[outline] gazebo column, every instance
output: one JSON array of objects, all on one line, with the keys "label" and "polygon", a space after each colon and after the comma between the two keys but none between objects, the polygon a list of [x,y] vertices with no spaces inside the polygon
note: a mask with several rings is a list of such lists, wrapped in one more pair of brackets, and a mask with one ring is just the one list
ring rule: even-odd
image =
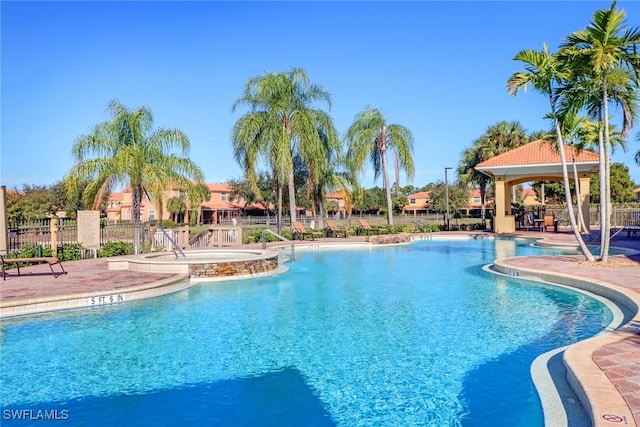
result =
[{"label": "gazebo column", "polygon": [[581,173],[579,177],[579,183],[580,195],[579,208],[581,209],[585,224],[582,224],[582,228],[586,232],[590,232],[590,173]]},{"label": "gazebo column", "polygon": [[511,186],[505,182],[504,177],[500,176],[495,176],[495,192],[496,212],[494,220],[494,232],[498,234],[515,232],[515,219],[511,214]]}]

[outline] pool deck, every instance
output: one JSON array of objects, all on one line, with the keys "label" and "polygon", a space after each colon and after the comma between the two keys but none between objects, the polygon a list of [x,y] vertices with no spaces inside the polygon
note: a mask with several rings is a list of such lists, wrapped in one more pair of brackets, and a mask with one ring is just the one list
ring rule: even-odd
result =
[{"label": "pool deck", "polygon": [[[599,335],[572,346],[565,352],[565,361],[575,373],[588,401],[595,426],[640,426],[640,314],[636,312],[634,317],[623,327]],[[65,300],[98,298],[130,291],[138,291],[150,298],[159,287],[174,286],[173,291],[180,290],[179,283],[185,283],[185,276],[160,273],[143,273],[125,270],[108,270],[107,259],[90,259],[62,263],[67,273],[56,278],[52,275],[48,265],[42,264],[21,268],[22,276],[9,273],[0,285],[0,309],[38,304],[45,304],[53,310],[65,307]],[[616,255],[609,258],[624,265],[606,267],[581,263],[582,256],[532,256],[503,259],[501,263],[519,274],[555,276],[594,283],[598,286],[620,292],[640,307],[640,255]],[[514,233],[517,237],[538,238],[550,243],[561,244],[575,244],[575,237],[566,229],[557,233],[529,231]],[[295,241],[296,245],[365,242],[365,237],[323,238],[312,241]],[[640,251],[640,237],[631,238],[619,235],[611,243],[612,247],[623,247]],[[593,237],[589,244],[597,245],[597,233],[592,233]],[[430,236],[446,237],[450,233],[434,233]]]}]

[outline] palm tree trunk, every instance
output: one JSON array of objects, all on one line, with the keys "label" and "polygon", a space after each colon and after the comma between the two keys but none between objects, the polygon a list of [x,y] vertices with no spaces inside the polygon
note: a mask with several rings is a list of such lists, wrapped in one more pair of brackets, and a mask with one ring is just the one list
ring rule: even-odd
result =
[{"label": "palm tree trunk", "polygon": [[604,129],[604,140],[601,149],[600,157],[602,166],[600,175],[601,191],[601,206],[606,207],[606,211],[602,209],[605,213],[603,215],[603,229],[601,233],[601,249],[600,260],[604,262],[608,262],[608,255],[610,244],[611,216],[610,189],[610,158],[609,154],[610,144],[609,128],[608,109],[608,103],[607,86],[605,81],[603,88]]},{"label": "palm tree trunk", "polygon": [[580,233],[586,233],[588,228],[587,228],[580,204],[581,199],[581,195],[579,185],[579,177],[578,177],[575,153],[572,153],[572,159],[574,180],[576,191],[575,189],[576,197],[576,207],[578,214],[578,219],[582,228],[580,229]]},{"label": "palm tree trunk", "polygon": [[400,180],[399,163],[398,150],[394,146],[394,159],[395,177],[396,181],[395,182],[395,192],[396,196],[399,194],[400,190]]},{"label": "palm tree trunk", "polygon": [[324,209],[321,194],[318,194],[317,202],[318,212],[317,219],[318,229],[324,229]]},{"label": "palm tree trunk", "polygon": [[386,150],[381,150],[381,165],[383,177],[383,184],[385,188],[387,202],[388,220],[388,224],[392,226],[393,224],[392,199],[391,195],[391,191],[389,183],[389,176],[387,168],[387,163]]},{"label": "palm tree trunk", "polygon": [[[594,261],[595,259],[583,239],[577,227],[571,196],[566,159],[564,149],[564,145],[562,133],[558,119],[555,110],[554,99],[550,96],[551,111],[554,118],[561,161],[564,185],[565,189],[565,195],[570,222],[572,230],[580,248],[588,261]],[[552,93],[551,89],[548,93]]]},{"label": "palm tree trunk", "polygon": [[140,230],[140,224],[141,214],[140,210],[141,201],[142,189],[140,185],[132,185],[133,193],[132,207],[133,215],[133,238],[134,254],[139,254]]},{"label": "palm tree trunk", "polygon": [[291,226],[297,219],[297,210],[295,193],[295,189],[294,176],[293,169],[291,169],[288,174],[288,186],[289,198],[290,210]]},{"label": "palm tree trunk", "polygon": [[279,178],[276,178],[276,182],[277,194],[278,201],[276,222],[277,230],[278,234],[282,234],[282,216],[283,194],[283,188]]}]

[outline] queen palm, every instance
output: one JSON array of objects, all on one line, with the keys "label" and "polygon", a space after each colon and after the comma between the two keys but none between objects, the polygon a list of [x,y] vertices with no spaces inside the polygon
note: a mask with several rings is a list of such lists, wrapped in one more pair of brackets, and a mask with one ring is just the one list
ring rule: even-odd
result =
[{"label": "queen palm", "polygon": [[558,91],[559,83],[567,79],[570,74],[558,61],[556,57],[550,54],[545,43],[541,52],[528,49],[523,50],[517,53],[514,59],[523,62],[525,66],[525,71],[516,72],[508,79],[507,88],[509,95],[515,96],[521,88],[526,88],[529,84],[537,91],[549,98],[551,112],[551,116],[554,122],[558,144],[558,148],[561,160],[566,202],[572,230],[585,257],[590,261],[594,261],[595,259],[586,244],[577,226],[572,202],[562,132],[556,109],[556,103],[559,95]]},{"label": "queen palm", "polygon": [[347,157],[354,176],[363,171],[367,158],[373,163],[374,179],[382,175],[384,188],[386,193],[388,224],[393,226],[393,216],[391,190],[389,179],[387,153],[391,149],[396,150],[400,165],[405,171],[408,177],[412,180],[414,173],[414,165],[412,156],[414,140],[413,136],[409,129],[403,126],[396,124],[387,125],[386,120],[378,109],[369,107],[358,114],[353,123],[348,129],[345,137],[348,147]]},{"label": "queen palm", "polygon": [[153,120],[151,111],[144,106],[132,111],[116,101],[112,101],[107,108],[113,118],[96,126],[91,134],[82,136],[76,141],[72,149],[76,162],[65,178],[65,185],[68,194],[74,194],[78,183],[85,179],[89,181],[82,196],[84,205],[97,209],[107,193],[119,186],[129,186],[133,192],[132,209],[133,221],[141,221],[140,205],[144,193],[150,194],[152,198],[158,201],[163,201],[163,193],[169,185],[177,184],[187,187],[191,184],[191,179],[201,182],[204,177],[199,167],[185,156],[189,153],[190,144],[186,135],[178,129],[153,129]]},{"label": "queen palm", "polygon": [[[141,204],[143,193],[150,195],[161,210],[163,202],[163,194],[169,185],[177,184],[186,188],[191,185],[191,178],[201,183],[203,175],[199,167],[187,157],[190,146],[187,136],[179,130],[162,128],[153,130],[153,120],[151,111],[146,107],[130,110],[117,101],[111,101],[108,106],[112,119],[96,126],[91,134],[81,136],[74,144],[72,150],[76,162],[65,178],[65,185],[68,195],[75,194],[78,184],[84,180],[90,181],[82,195],[85,205],[97,209],[107,193],[118,186],[129,186],[133,194],[132,207],[134,223],[138,223],[141,218]],[[136,253],[139,239],[135,235]]]},{"label": "queen palm", "polygon": [[[601,260],[607,261],[610,239],[610,214],[609,207],[610,195],[609,168],[610,158],[609,107],[613,87],[633,87],[637,89],[640,73],[640,55],[637,51],[640,41],[640,28],[629,28],[626,24],[626,11],[617,8],[614,1],[610,8],[596,11],[590,24],[585,28],[571,33],[561,45],[561,57],[570,65],[578,79],[583,79],[591,83],[600,95],[600,99],[596,105],[601,117],[600,158],[601,182]],[[633,118],[625,115],[624,119],[630,127]],[[627,128],[624,124],[622,134],[627,135]],[[625,75],[628,84],[624,84]],[[613,102],[621,102],[619,98]]]},{"label": "queen palm", "polygon": [[331,103],[330,95],[319,86],[311,83],[305,70],[294,68],[281,74],[270,72],[262,76],[251,78],[245,85],[243,94],[233,105],[234,112],[239,106],[246,105],[250,110],[235,123],[232,136],[235,158],[244,170],[247,179],[254,189],[259,193],[256,183],[256,168],[260,159],[264,159],[271,167],[274,173],[278,194],[278,231],[281,227],[282,207],[282,189],[285,181],[288,185],[291,222],[296,221],[296,201],[294,175],[294,159],[297,155],[305,164],[323,162],[326,157],[324,151],[326,145],[322,141],[323,136],[327,138],[331,147],[339,146],[339,140],[331,118],[326,112],[312,107],[316,102]]}]

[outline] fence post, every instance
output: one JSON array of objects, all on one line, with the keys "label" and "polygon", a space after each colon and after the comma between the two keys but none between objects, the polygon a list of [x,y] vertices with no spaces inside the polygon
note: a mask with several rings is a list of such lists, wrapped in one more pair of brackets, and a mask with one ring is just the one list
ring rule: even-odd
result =
[{"label": "fence post", "polygon": [[7,231],[8,229],[8,225],[6,203],[6,186],[0,186],[0,255],[5,256],[8,254],[9,247],[8,244],[8,235]]},{"label": "fence post", "polygon": [[57,257],[57,253],[58,237],[57,233],[58,231],[58,219],[55,215],[50,218],[50,226],[51,248],[51,252],[53,257]]}]

